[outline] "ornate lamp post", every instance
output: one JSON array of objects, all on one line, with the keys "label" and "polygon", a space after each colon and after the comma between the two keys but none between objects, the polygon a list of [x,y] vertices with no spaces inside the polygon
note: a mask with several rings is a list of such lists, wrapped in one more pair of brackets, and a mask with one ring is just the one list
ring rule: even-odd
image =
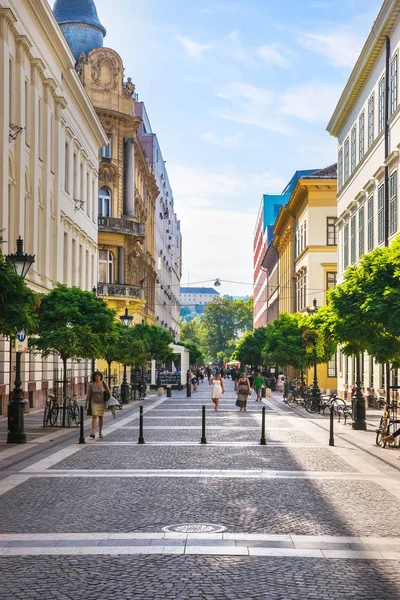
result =
[{"label": "ornate lamp post", "polygon": [[362,393],[361,383],[361,372],[360,355],[359,352],[356,356],[356,390],[352,400],[353,416],[352,429],[357,430],[367,430],[366,417],[366,412],[365,401],[364,397]]},{"label": "ornate lamp post", "polygon": [[[123,404],[129,404],[129,387],[127,381],[126,363],[125,365],[124,363],[123,380],[121,386],[121,399]],[[128,327],[132,324],[133,316],[128,314],[128,309],[126,306],[124,315],[120,316],[120,320],[125,327]]]},{"label": "ornate lamp post", "polygon": [[[314,367],[314,377],[312,391],[312,396],[315,401],[319,402],[321,398],[321,394],[320,389],[318,385],[317,372],[317,358],[316,345],[316,341],[314,341],[313,353]],[[317,300],[314,298],[313,302],[313,306],[307,309],[308,314],[311,315],[315,314],[318,310],[317,304]]]},{"label": "ornate lamp post", "polygon": [[[13,398],[8,407],[8,430],[7,443],[26,443],[26,435],[24,429],[24,415],[25,403],[23,395],[21,376],[21,352],[16,352],[16,370],[13,394]],[[6,260],[9,260],[13,262],[16,274],[24,279],[35,260],[35,256],[29,255],[23,252],[23,239],[19,236],[17,243],[17,252],[6,256]]]},{"label": "ornate lamp post", "polygon": [[[91,362],[92,378],[96,368],[96,360],[94,357]],[[93,294],[97,300],[97,288],[95,285],[92,290]]]}]

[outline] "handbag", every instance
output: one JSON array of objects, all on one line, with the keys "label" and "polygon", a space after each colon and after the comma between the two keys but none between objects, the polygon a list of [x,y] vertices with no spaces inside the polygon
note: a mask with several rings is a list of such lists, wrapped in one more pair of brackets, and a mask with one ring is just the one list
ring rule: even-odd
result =
[{"label": "handbag", "polygon": [[107,404],[107,403],[110,398],[110,394],[105,388],[103,396],[104,398],[104,403]]}]

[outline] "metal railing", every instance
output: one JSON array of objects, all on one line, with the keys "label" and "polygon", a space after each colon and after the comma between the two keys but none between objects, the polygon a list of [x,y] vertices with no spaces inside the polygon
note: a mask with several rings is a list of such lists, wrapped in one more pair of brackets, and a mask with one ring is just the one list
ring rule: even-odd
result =
[{"label": "metal railing", "polygon": [[127,218],[118,218],[99,216],[98,219],[98,226],[100,230],[110,231],[115,232],[119,232],[141,236],[145,236],[145,225],[142,223],[138,223]]},{"label": "metal railing", "polygon": [[138,286],[123,284],[116,284],[98,283],[97,290],[98,296],[111,297],[124,297],[140,299],[144,299],[144,291],[142,287]]}]

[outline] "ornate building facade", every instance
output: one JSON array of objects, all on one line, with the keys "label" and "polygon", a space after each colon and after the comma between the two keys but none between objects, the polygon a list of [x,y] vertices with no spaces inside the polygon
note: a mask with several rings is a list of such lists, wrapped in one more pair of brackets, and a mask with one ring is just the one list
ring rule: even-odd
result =
[{"label": "ornate building facade", "polygon": [[[36,257],[26,281],[36,292],[47,293],[59,282],[91,290],[97,281],[97,222],[98,150],[106,141],[100,122],[73,68],[74,59],[46,0],[0,0],[0,55],[1,67],[0,134],[1,138],[0,153],[0,229],[4,238],[3,251],[7,254],[15,251],[15,241],[20,235],[24,241],[24,250]],[[33,354],[25,354],[23,360],[23,388],[31,408],[40,406],[46,398],[47,390],[53,387],[59,365],[56,358],[43,359]],[[0,414],[5,414],[13,379],[14,354],[7,340],[0,342]],[[90,364],[83,362],[77,365],[68,364],[75,391],[82,394],[90,373]]]},{"label": "ornate building facade", "polygon": [[[102,46],[105,30],[99,21],[93,0],[80,1],[77,5],[66,0],[57,0],[54,9],[55,14],[77,60],[76,71],[107,134],[107,143],[100,151],[99,186],[98,192],[99,262],[98,296],[105,298],[110,306],[122,314],[126,308],[134,317],[134,322],[155,323],[155,290],[156,280],[155,243],[155,204],[158,194],[158,190],[149,160],[145,155],[139,142],[137,132],[141,119],[135,115],[135,89],[131,79],[124,80],[124,68],[121,57],[113,50]],[[81,31],[88,31],[88,36],[83,35]]]}]

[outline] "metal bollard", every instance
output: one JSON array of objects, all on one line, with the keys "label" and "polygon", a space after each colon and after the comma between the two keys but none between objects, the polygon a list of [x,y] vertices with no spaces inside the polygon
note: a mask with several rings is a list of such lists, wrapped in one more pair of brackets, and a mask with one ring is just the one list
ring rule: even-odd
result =
[{"label": "metal bollard", "polygon": [[138,444],[145,444],[145,442],[143,432],[143,407],[141,404],[140,408],[140,412],[139,431],[139,437]]},{"label": "metal bollard", "polygon": [[182,383],[180,382],[182,381],[179,381],[178,386],[178,391],[182,391],[183,387]]},{"label": "metal bollard", "polygon": [[84,429],[84,407],[82,406],[80,406],[80,433],[79,444],[85,444]]},{"label": "metal bollard", "polygon": [[201,444],[207,444],[206,435],[206,409],[205,405],[203,405],[202,410],[202,431]]},{"label": "metal bollard", "polygon": [[171,385],[167,385],[167,397],[170,398],[172,397],[172,387]]},{"label": "metal bollard", "polygon": [[265,433],[265,422],[266,408],[264,405],[262,408],[262,425],[261,434],[260,445],[267,445]]},{"label": "metal bollard", "polygon": [[187,374],[187,378],[186,389],[187,396],[189,399],[192,395],[192,388],[191,383],[190,376],[191,375]]},{"label": "metal bollard", "polygon": [[329,446],[334,446],[334,405],[332,404],[330,408],[330,429]]},{"label": "metal bollard", "polygon": [[267,388],[263,387],[261,389],[261,396],[262,398],[266,398],[266,389]]}]

